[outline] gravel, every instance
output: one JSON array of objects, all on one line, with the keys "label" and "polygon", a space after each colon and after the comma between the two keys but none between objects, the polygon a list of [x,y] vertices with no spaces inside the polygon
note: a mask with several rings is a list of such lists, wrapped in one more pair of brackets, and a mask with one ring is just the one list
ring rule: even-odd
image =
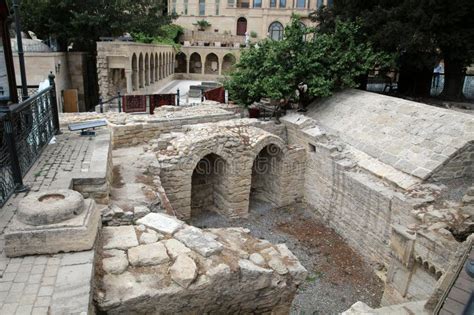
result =
[{"label": "gravel", "polygon": [[344,242],[342,238],[318,220],[315,214],[306,208],[304,204],[300,204],[289,207],[274,209],[268,204],[260,201],[252,201],[248,218],[231,220],[212,212],[206,212],[190,219],[190,224],[203,228],[228,227],[238,226],[250,229],[252,235],[257,238],[265,239],[273,243],[285,243],[307,269],[309,274],[305,282],[301,285],[293,302],[291,314],[337,314],[346,310],[357,301],[362,301],[372,307],[378,307],[380,302],[383,289],[383,282],[377,278],[368,264]]}]

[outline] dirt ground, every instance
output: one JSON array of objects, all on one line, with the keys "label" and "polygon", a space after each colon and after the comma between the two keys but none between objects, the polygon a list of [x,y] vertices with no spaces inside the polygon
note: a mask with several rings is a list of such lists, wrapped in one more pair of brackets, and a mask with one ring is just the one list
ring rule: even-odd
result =
[{"label": "dirt ground", "polygon": [[384,284],[373,272],[369,265],[356,253],[349,247],[339,235],[319,221],[315,215],[302,204],[278,209],[274,209],[269,205],[259,201],[254,201],[251,205],[249,219],[242,219],[230,220],[212,212],[207,212],[193,218],[190,223],[201,228],[241,226],[250,229],[253,236],[271,241],[273,243],[285,243],[292,252],[296,255],[307,270],[309,274],[305,282],[299,289],[292,306],[292,314],[306,315],[315,314],[337,314],[348,309],[351,305],[358,301],[362,301],[373,307],[379,306]]}]

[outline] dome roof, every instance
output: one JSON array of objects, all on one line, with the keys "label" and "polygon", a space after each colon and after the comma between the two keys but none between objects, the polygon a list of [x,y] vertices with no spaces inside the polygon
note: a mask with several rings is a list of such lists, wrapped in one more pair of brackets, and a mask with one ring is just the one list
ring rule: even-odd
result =
[{"label": "dome roof", "polygon": [[[22,38],[23,48],[24,52],[51,52],[52,50],[51,48],[39,40],[35,40],[26,38]],[[15,39],[11,39],[11,43],[13,52],[17,52],[17,40]]]}]

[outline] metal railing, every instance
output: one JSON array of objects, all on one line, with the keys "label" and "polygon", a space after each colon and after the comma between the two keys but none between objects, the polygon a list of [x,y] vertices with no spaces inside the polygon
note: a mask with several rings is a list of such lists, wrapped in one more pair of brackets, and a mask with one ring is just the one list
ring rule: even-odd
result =
[{"label": "metal railing", "polygon": [[31,96],[26,100],[18,104],[7,106],[0,106],[0,141],[1,146],[0,187],[0,206],[3,206],[14,191],[22,191],[27,188],[23,185],[23,178],[31,168],[53,136],[59,133],[59,122],[56,98],[56,90],[54,82],[54,75],[50,75],[50,86],[47,88]]},{"label": "metal railing", "polygon": [[[385,93],[391,92],[397,89],[398,85],[397,81],[392,81],[390,77],[384,76],[380,73],[376,75],[369,75],[367,85],[367,90],[372,92]],[[431,87],[430,95],[434,97],[439,96],[442,92],[444,88],[445,77],[444,74],[435,75],[434,73],[432,80]],[[470,100],[474,99],[474,75],[466,74],[463,87],[463,94],[465,98]]]},{"label": "metal railing", "polygon": [[[39,86],[37,85],[29,85],[27,86],[28,94],[30,96],[35,94],[38,92]],[[22,91],[22,86],[17,86],[17,90],[18,98],[20,103],[26,100],[28,98],[24,99],[23,100]]]}]

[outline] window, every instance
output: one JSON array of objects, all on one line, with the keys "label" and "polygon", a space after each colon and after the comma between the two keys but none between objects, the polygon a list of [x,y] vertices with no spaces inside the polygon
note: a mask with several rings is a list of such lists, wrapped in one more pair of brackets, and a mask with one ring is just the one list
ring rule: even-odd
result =
[{"label": "window", "polygon": [[172,13],[175,14],[176,14],[176,4],[177,0],[172,0]]},{"label": "window", "polygon": [[319,9],[324,5],[324,1],[322,0],[317,0],[317,9]]},{"label": "window", "polygon": [[215,5],[216,11],[215,9],[215,14],[218,16],[220,13],[220,0],[216,0]]},{"label": "window", "polygon": [[205,16],[205,0],[199,0],[199,15],[203,16],[204,14]]},{"label": "window", "polygon": [[285,8],[286,6],[286,0],[280,0],[280,8]]},{"label": "window", "polygon": [[277,22],[274,22],[270,24],[269,29],[269,37],[274,40],[278,40],[276,41],[283,39],[283,26],[281,23]]},{"label": "window", "polygon": [[270,6],[271,8],[275,8],[276,6],[276,2],[277,4],[276,0],[270,0]]},{"label": "window", "polygon": [[262,0],[254,0],[254,2],[253,7],[256,8],[261,8],[262,6]]},{"label": "window", "polygon": [[328,0],[327,2],[327,6],[330,8],[334,6],[334,1],[332,0]]},{"label": "window", "polygon": [[230,8],[234,8],[235,0],[228,0],[227,3],[228,7]]},{"label": "window", "polygon": [[299,8],[304,8],[305,6],[305,0],[296,0],[296,7]]},{"label": "window", "polygon": [[249,8],[249,0],[237,0],[237,7],[240,8]]},{"label": "window", "polygon": [[187,15],[188,13],[188,0],[184,0],[184,14]]}]

